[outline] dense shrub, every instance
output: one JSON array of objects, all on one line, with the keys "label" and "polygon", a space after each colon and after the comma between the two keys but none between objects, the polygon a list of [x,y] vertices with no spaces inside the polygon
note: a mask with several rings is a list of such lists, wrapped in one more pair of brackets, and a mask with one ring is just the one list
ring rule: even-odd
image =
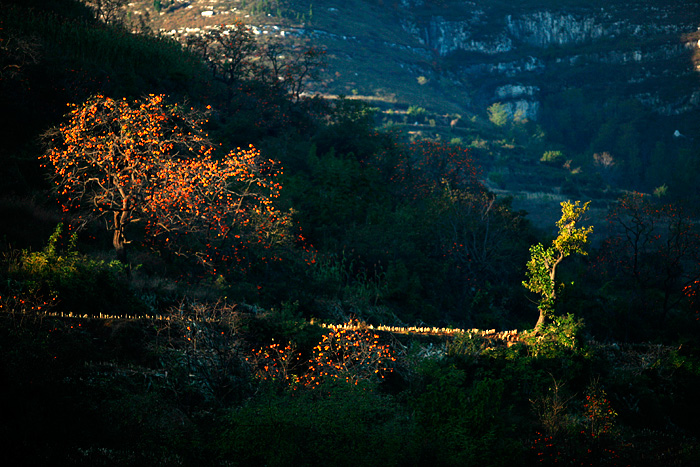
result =
[{"label": "dense shrub", "polygon": [[355,386],[331,380],[319,386],[316,391],[287,391],[281,394],[263,394],[241,407],[230,411],[225,422],[226,429],[218,438],[218,449],[222,459],[230,465],[259,465],[280,466],[305,465],[374,466],[408,465],[414,463],[414,444],[415,428],[406,410],[389,396],[379,393],[374,385],[365,383]]},{"label": "dense shrub", "polygon": [[116,261],[108,262],[92,258],[77,251],[77,233],[73,232],[67,242],[65,238],[68,232],[64,232],[63,224],[59,224],[42,251],[34,252],[26,250],[11,258],[7,268],[8,279],[3,296],[6,300],[3,306],[14,312],[33,311],[45,311],[50,306],[54,312],[70,313],[77,315],[134,315],[143,313],[147,310],[135,297],[127,282],[125,267]]}]

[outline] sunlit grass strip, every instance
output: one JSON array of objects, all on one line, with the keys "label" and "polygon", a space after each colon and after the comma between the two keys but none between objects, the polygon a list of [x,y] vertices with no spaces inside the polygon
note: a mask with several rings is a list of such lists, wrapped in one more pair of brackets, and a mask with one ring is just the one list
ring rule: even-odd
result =
[{"label": "sunlit grass strip", "polygon": [[[440,327],[418,326],[411,326],[405,327],[367,324],[356,322],[339,324],[313,323],[323,328],[338,331],[344,330],[353,331],[363,330],[385,332],[397,334],[411,334],[442,335],[446,336],[464,334],[476,337],[487,337],[497,339],[505,339],[519,335],[519,330],[510,330],[498,332],[494,329],[484,330]],[[29,311],[35,311],[50,317],[111,320],[117,319],[167,321],[182,320],[184,316],[172,314],[139,315],[127,314],[120,315],[101,313],[93,314],[82,314],[70,312],[59,312],[43,311],[38,307],[34,307]],[[209,323],[219,321],[219,318],[201,318],[185,317],[188,321]],[[13,313],[24,313],[24,311],[14,311],[3,305],[1,296],[0,298],[0,312]]]},{"label": "sunlit grass strip", "polygon": [[[28,301],[20,300],[16,297],[10,297],[23,305],[27,303],[26,311],[21,310],[17,311],[8,306],[7,297],[0,297],[0,313],[17,315],[34,313],[49,317],[80,319],[126,320],[181,321],[197,323],[213,323],[220,322],[222,318],[195,318],[190,316],[178,314],[133,315],[131,314],[117,315],[102,313],[94,315],[65,312],[42,311],[41,308],[46,309],[51,307],[51,302],[43,302],[43,305],[30,304]],[[315,323],[317,326],[335,331],[342,330],[352,331],[363,330],[401,334],[450,335],[464,334],[471,337],[484,337],[494,339],[510,340],[524,334],[517,330],[511,330],[496,332],[492,329],[488,330],[432,327],[403,327],[365,324],[360,322],[338,324]],[[629,351],[633,353],[640,348],[645,349],[645,353],[649,349],[659,351],[659,355],[654,354],[649,361],[630,362],[631,367],[642,366],[646,368],[659,359],[662,353],[677,347],[651,343],[622,345],[616,343],[614,347],[590,339],[589,344],[601,348],[612,348],[618,350]],[[279,345],[273,344],[268,349],[277,349]],[[288,347],[280,350],[289,351]]]},{"label": "sunlit grass strip", "polygon": [[510,336],[518,334],[518,330],[511,330],[498,332],[494,329],[485,330],[475,329],[468,329],[440,327],[418,326],[414,326],[404,327],[380,325],[376,326],[360,323],[327,324],[323,323],[319,326],[326,328],[336,330],[355,330],[364,329],[402,334],[418,334],[441,335],[446,335],[465,334],[475,336],[504,337]]}]

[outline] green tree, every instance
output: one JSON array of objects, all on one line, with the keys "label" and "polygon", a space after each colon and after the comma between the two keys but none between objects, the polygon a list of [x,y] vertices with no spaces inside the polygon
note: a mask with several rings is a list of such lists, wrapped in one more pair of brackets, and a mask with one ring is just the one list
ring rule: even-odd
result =
[{"label": "green tree", "polygon": [[497,102],[488,107],[487,111],[488,113],[489,119],[492,123],[498,127],[504,127],[508,120],[508,113],[505,106],[501,103]]},{"label": "green tree", "polygon": [[541,158],[540,157],[540,162],[542,162],[554,164],[558,163],[562,159],[564,155],[563,155],[562,151],[556,150],[550,150],[545,152]]},{"label": "green tree", "polygon": [[562,209],[562,217],[556,224],[559,229],[559,233],[550,247],[546,248],[541,244],[533,245],[530,249],[531,258],[527,264],[527,281],[523,281],[523,285],[530,291],[540,294],[541,298],[538,306],[539,312],[539,317],[534,330],[539,331],[549,316],[553,313],[557,296],[557,290],[562,286],[556,283],[556,269],[563,259],[573,253],[588,254],[584,249],[589,240],[588,235],[592,232],[593,227],[576,227],[589,205],[590,201],[580,205],[579,200],[573,203],[566,201],[561,203]]},{"label": "green tree", "polygon": [[412,105],[408,107],[407,114],[410,117],[414,117],[418,119],[425,119],[427,115],[427,112],[425,108],[417,106]]}]

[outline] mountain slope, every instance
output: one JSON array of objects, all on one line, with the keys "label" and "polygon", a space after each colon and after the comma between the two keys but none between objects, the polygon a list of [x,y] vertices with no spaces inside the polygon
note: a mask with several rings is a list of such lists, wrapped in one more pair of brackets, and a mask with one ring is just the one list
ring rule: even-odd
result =
[{"label": "mountain slope", "polygon": [[[343,95],[364,99],[386,111],[383,122],[396,125],[422,123],[404,113],[410,106],[425,108],[436,123],[431,128],[403,128],[418,137],[460,137],[463,143],[479,146],[482,137],[510,140],[514,135],[492,130],[486,120],[488,106],[501,102],[511,121],[516,117],[540,123],[541,129],[529,128],[530,135],[542,134],[544,146],[512,140],[537,161],[545,150],[562,149],[572,168],[592,169],[595,154],[610,153],[615,163],[614,173],[604,181],[627,189],[650,190],[666,184],[676,196],[700,196],[690,174],[700,172],[689,157],[700,149],[693,137],[700,123],[700,4],[693,0],[663,1],[618,0],[603,2],[524,0],[518,2],[430,0],[375,1],[357,0],[320,2],[271,0],[188,1],[175,0],[130,2],[131,17],[147,17],[154,31],[175,36],[204,34],[208,29],[241,20],[262,40],[276,39],[288,43],[310,43],[327,49],[328,64],[321,80],[311,84],[308,91],[328,96]],[[455,136],[440,130],[456,118],[464,132]],[[584,185],[572,171],[573,195]],[[555,191],[566,190],[561,181]]]}]

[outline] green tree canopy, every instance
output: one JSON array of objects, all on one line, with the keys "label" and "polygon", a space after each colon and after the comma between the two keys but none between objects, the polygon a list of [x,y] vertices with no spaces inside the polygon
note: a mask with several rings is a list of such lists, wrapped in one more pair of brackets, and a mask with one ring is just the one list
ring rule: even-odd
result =
[{"label": "green tree canopy", "polygon": [[489,119],[492,123],[498,127],[502,127],[505,126],[508,120],[508,113],[505,107],[502,103],[498,102],[488,107],[487,111],[488,113]]},{"label": "green tree canopy", "polygon": [[533,245],[530,249],[531,258],[527,264],[527,281],[523,281],[523,285],[529,290],[541,295],[538,308],[540,314],[534,330],[540,330],[548,316],[553,312],[557,295],[557,290],[560,286],[556,281],[556,268],[564,258],[574,253],[587,254],[584,248],[588,243],[588,235],[592,232],[593,227],[580,227],[576,226],[588,208],[590,201],[580,205],[580,201],[573,202],[567,201],[561,203],[562,209],[562,217],[556,224],[559,229],[559,233],[550,247],[546,248],[541,244]]}]

